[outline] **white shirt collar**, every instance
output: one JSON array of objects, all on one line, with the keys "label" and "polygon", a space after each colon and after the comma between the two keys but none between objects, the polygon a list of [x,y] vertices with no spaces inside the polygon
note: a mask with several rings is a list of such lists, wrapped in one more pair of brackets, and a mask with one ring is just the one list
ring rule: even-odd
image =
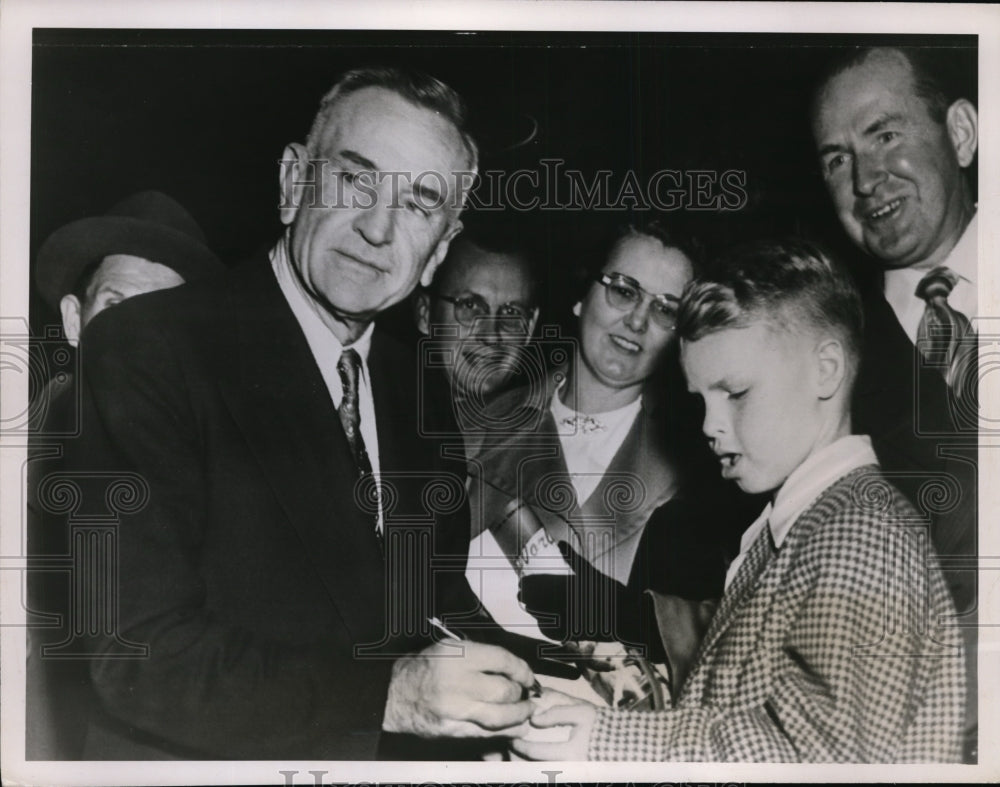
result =
[{"label": "white shirt collar", "polygon": [[[978,290],[978,213],[972,219],[946,259],[942,263],[958,275],[959,279],[948,299],[949,305],[971,320],[979,315]],[[921,264],[886,271],[884,275],[884,295],[903,329],[912,342],[916,342],[918,327],[925,310],[925,302],[915,294],[920,281],[934,265]]]},{"label": "white shirt collar", "polygon": [[797,518],[833,483],[850,472],[865,465],[878,463],[869,437],[865,435],[849,435],[840,438],[811,455],[791,473],[775,497],[768,521],[776,547],[780,547]]},{"label": "white shirt collar", "polygon": [[[271,266],[281,290],[304,334],[311,352],[318,366],[334,407],[339,411],[344,395],[343,384],[337,367],[342,353],[346,348],[322,320],[316,310],[320,307],[304,292],[297,274],[292,268],[288,247],[287,231],[270,253]],[[378,478],[380,474],[380,451],[371,382],[367,364],[374,324],[370,323],[360,338],[350,346],[358,352],[361,362],[357,393],[360,422],[359,426],[374,476]],[[384,533],[384,513],[381,495],[378,501],[377,530]]]},{"label": "white shirt collar", "polygon": [[944,264],[968,283],[975,285],[977,281],[978,263],[978,211],[972,218],[965,230],[946,260]]},{"label": "white shirt collar", "polygon": [[[304,333],[315,359],[330,359],[330,364],[319,363],[325,377],[327,368],[336,369],[336,365],[345,347],[321,319],[316,310],[322,308],[305,294],[297,274],[292,268],[288,248],[288,236],[287,231],[270,252],[270,260],[280,288]],[[364,332],[350,347],[357,351],[362,361],[362,373],[367,375],[367,362],[374,326],[371,322]],[[336,388],[340,386],[338,374]]]},{"label": "white shirt collar", "polygon": [[[642,407],[642,396],[638,396],[636,400],[617,409],[592,415],[579,412],[569,407],[562,402],[559,395],[565,384],[565,379],[553,392],[550,409],[557,426],[557,430],[561,433],[566,431],[566,427],[560,427],[563,419],[573,419],[579,416],[585,418],[589,416],[604,426],[603,430],[611,431],[623,423],[631,423]],[[575,428],[570,428],[569,432],[575,432]]]},{"label": "white shirt collar", "polygon": [[725,580],[726,590],[731,585],[740,566],[765,526],[769,526],[775,547],[780,548],[798,517],[833,483],[851,471],[868,464],[878,464],[868,436],[849,435],[839,439],[807,458],[787,479],[772,502],[767,505],[760,515],[744,532],[741,538],[740,552],[728,568]]}]

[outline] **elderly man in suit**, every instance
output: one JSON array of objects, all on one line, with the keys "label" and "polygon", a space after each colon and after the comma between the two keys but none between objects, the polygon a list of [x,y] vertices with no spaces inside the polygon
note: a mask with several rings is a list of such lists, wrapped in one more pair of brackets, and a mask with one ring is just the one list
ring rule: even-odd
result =
[{"label": "elderly man in suit", "polygon": [[[974,758],[975,692],[977,425],[976,333],[970,321],[978,315],[976,203],[967,173],[975,161],[978,139],[977,108],[963,93],[952,55],[913,48],[876,47],[852,51],[832,63],[815,93],[812,111],[813,131],[825,182],[844,231],[868,257],[862,290],[865,306],[865,352],[855,395],[853,414],[855,431],[870,434],[881,463],[908,496],[930,516],[932,540],[945,562],[945,575],[956,603],[969,657],[970,694],[966,759]],[[924,507],[926,485],[945,491],[944,497]]]},{"label": "elderly man in suit", "polygon": [[[430,617],[475,607],[463,574],[469,527],[461,461],[453,469],[432,438],[440,424],[416,422],[416,364],[406,348],[374,328],[374,317],[430,280],[460,228],[459,214],[477,156],[457,93],[430,76],[379,67],[349,72],[324,98],[306,142],[286,147],[280,180],[285,234],[271,250],[215,282],[135,299],[90,323],[83,367],[84,434],[77,459],[79,468],[138,476],[147,504],[121,515],[117,536],[119,587],[115,634],[93,642],[92,678],[105,710],[88,739],[88,756],[110,758],[370,759],[377,754],[381,731],[482,737],[526,720],[531,704],[522,695],[533,679],[527,665],[499,647],[433,640]],[[146,658],[114,658],[123,641],[148,648]]]}]

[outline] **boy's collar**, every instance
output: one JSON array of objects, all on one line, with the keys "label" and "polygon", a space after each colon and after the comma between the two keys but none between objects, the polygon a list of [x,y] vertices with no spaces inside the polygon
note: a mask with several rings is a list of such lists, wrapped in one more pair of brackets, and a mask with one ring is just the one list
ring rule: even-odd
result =
[{"label": "boy's collar", "polygon": [[780,548],[791,527],[802,512],[833,483],[845,475],[861,466],[878,463],[869,437],[865,435],[846,435],[808,456],[791,474],[775,495],[768,522],[776,548]]}]

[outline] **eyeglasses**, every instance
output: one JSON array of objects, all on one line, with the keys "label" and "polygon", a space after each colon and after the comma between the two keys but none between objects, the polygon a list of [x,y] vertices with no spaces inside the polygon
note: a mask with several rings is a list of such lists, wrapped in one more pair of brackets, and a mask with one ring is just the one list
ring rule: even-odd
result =
[{"label": "eyeglasses", "polygon": [[451,296],[438,292],[432,292],[432,295],[453,305],[455,317],[459,323],[467,327],[476,327],[477,322],[486,321],[491,317],[497,331],[504,334],[523,337],[527,334],[531,317],[530,312],[517,304],[509,303],[499,306],[494,316],[485,300],[477,295],[469,295],[458,297]]},{"label": "eyeglasses", "polygon": [[632,311],[643,301],[643,295],[650,296],[650,318],[663,329],[671,331],[676,327],[679,305],[679,298],[669,294],[654,294],[644,289],[635,279],[620,273],[600,273],[595,280],[605,287],[607,304],[620,311]]}]

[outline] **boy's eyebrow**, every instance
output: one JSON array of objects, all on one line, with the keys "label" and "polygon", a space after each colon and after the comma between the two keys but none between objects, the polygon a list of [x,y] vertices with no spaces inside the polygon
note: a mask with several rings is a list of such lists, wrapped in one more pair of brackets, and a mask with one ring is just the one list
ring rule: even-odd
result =
[{"label": "boy's eyebrow", "polygon": [[714,382],[707,387],[708,391],[723,390],[730,391],[741,386],[740,384],[727,376],[720,379]]},{"label": "boy's eyebrow", "polygon": [[699,388],[692,387],[692,386],[689,380],[687,384],[687,390],[690,394],[701,396],[701,391],[729,390],[734,386],[728,378],[722,378],[706,386]]}]

